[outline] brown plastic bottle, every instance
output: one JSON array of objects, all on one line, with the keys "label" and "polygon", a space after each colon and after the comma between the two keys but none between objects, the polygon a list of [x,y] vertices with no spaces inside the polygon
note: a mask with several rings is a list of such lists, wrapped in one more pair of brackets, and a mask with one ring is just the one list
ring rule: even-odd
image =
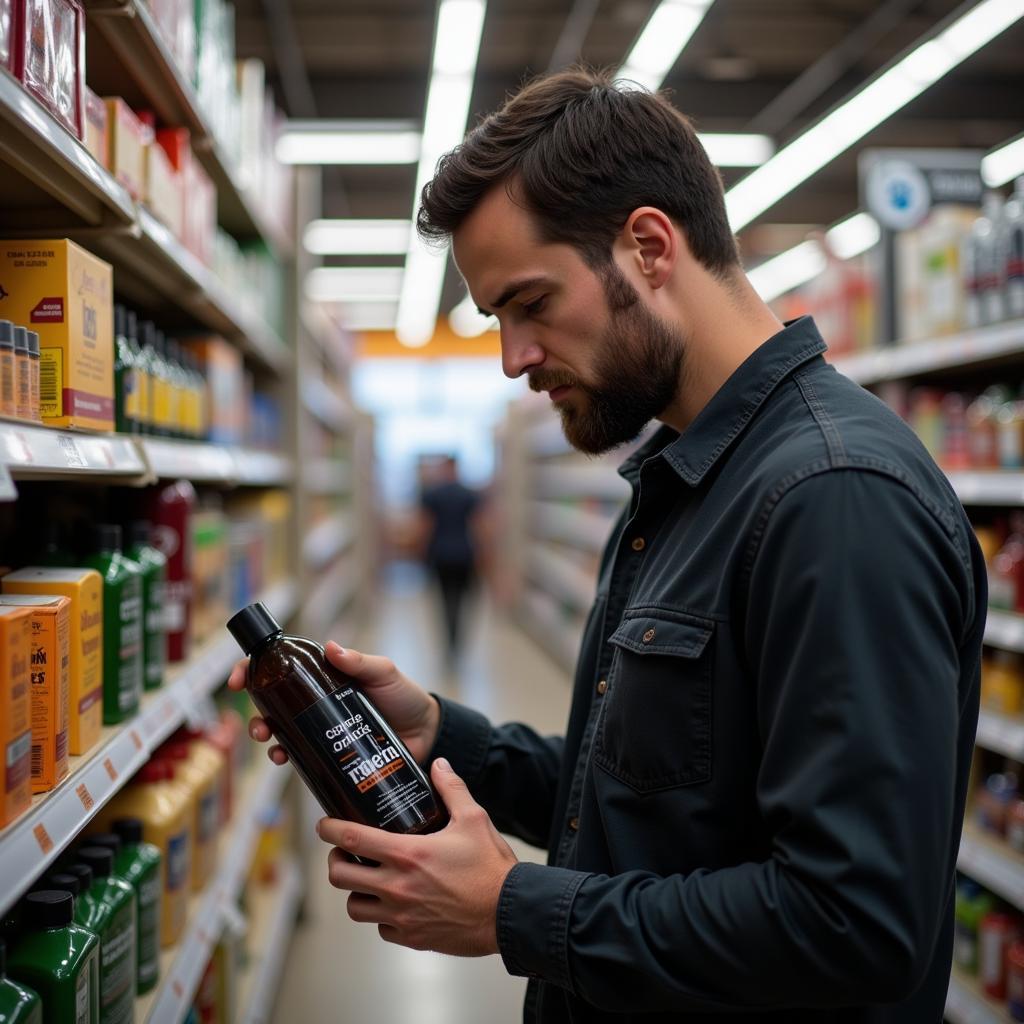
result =
[{"label": "brown plastic bottle", "polygon": [[327,659],[323,647],[309,639],[286,635],[261,602],[239,611],[226,625],[250,659],[246,686],[253,701],[306,784],[329,815],[404,834],[436,832],[447,823],[448,815],[426,776],[399,738],[351,678],[337,670]]}]

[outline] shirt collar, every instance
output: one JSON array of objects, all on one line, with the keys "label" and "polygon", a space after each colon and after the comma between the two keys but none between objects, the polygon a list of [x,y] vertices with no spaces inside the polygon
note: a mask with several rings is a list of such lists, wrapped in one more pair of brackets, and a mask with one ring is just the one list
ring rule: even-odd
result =
[{"label": "shirt collar", "polygon": [[620,466],[618,473],[631,483],[635,483],[644,460],[660,455],[690,486],[696,486],[742,431],[778,385],[800,366],[825,352],[827,347],[810,316],[786,322],[784,329],[769,339],[747,358],[722,386],[682,434],[665,425]]}]

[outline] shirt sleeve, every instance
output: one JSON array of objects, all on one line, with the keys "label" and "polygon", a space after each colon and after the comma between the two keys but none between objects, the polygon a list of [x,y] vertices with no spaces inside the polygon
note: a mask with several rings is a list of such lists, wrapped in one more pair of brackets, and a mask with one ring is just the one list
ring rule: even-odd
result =
[{"label": "shirt sleeve", "polygon": [[763,752],[756,787],[757,810],[772,841],[766,861],[664,877],[637,870],[608,877],[520,863],[509,873],[499,906],[498,933],[502,956],[509,972],[544,978],[609,1011],[711,1011],[894,1002],[908,997],[926,975],[951,895],[958,798],[958,731],[976,712],[978,666],[965,667],[975,684],[959,694],[959,648],[975,614],[969,551],[952,518],[928,507],[897,480],[865,471],[833,470],[796,484],[772,507],[750,561],[746,608],[738,610],[735,627],[751,676]]},{"label": "shirt sleeve", "polygon": [[446,757],[466,783],[472,795],[488,812],[496,828],[544,849],[548,843],[562,758],[564,742],[561,737],[543,737],[526,725],[515,723],[494,727],[483,714],[435,694],[441,708],[441,721],[438,736],[428,762],[440,756]]}]

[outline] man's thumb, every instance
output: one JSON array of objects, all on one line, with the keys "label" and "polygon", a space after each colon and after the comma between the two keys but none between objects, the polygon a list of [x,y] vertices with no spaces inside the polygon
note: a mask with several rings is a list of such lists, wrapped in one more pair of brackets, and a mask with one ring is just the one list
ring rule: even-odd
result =
[{"label": "man's thumb", "polygon": [[431,774],[432,780],[450,813],[455,813],[468,807],[475,806],[475,802],[462,778],[455,773],[447,759],[443,758],[438,758],[433,761],[431,768]]}]

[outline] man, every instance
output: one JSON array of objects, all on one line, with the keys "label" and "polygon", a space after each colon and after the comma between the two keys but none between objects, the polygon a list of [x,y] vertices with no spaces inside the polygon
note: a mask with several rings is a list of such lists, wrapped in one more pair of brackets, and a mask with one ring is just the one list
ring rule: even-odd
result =
[{"label": "man", "polygon": [[[454,257],[477,304],[500,319],[504,371],[548,392],[575,447],[594,453],[624,443],[655,417],[664,427],[620,469],[634,491],[605,552],[594,606],[586,627],[566,738],[542,738],[523,725],[495,727],[471,710],[427,695],[386,660],[330,647],[332,663],[357,678],[425,765],[453,814],[449,827],[430,837],[400,837],[324,818],[332,884],[349,892],[349,915],[376,924],[385,940],[461,955],[500,953],[509,972],[530,977],[525,1017],[530,1022],[750,1021],[933,1024],[941,1019],[951,957],[955,862],[976,721],[986,586],[983,560],[957,497],[915,437],[894,414],[823,361],[824,344],[809,318],[782,326],[756,295],[742,272],[717,176],[688,123],[658,96],[618,88],[601,75],[573,70],[531,83],[443,159],[423,195],[420,231],[453,240]],[[547,845],[549,865],[517,863],[495,828]],[[378,860],[379,869],[348,863],[346,852]]]}]

